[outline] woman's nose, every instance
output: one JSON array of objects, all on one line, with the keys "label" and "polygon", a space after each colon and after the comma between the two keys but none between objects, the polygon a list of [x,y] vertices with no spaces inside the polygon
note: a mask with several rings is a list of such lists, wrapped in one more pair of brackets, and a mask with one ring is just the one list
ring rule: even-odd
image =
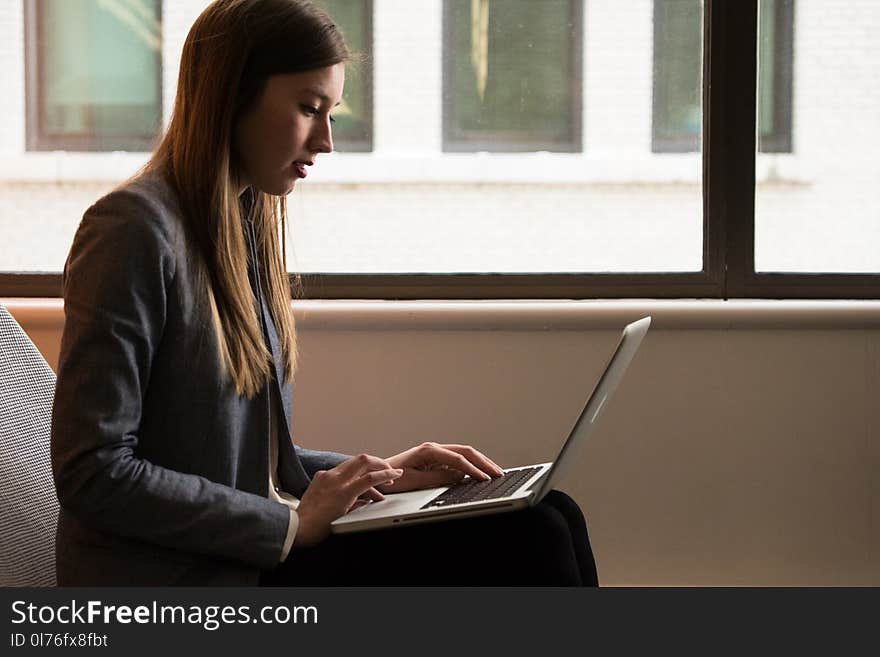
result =
[{"label": "woman's nose", "polygon": [[329,118],[321,123],[320,127],[316,127],[312,135],[311,144],[311,149],[317,152],[328,153],[332,152],[334,147],[332,136],[332,130]]}]

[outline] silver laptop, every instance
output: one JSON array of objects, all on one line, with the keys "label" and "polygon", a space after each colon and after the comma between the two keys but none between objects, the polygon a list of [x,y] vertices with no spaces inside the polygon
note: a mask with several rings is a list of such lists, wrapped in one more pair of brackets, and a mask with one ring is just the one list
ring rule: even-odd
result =
[{"label": "silver laptop", "polygon": [[384,501],[367,504],[341,517],[331,524],[332,533],[347,533],[410,525],[428,522],[505,512],[536,505],[561,477],[579,463],[582,450],[593,430],[597,420],[616,389],[640,345],[651,323],[651,317],[646,317],[626,326],[610,359],[554,462],[506,469],[504,475],[484,483],[467,477],[460,483],[452,486],[386,495]]}]

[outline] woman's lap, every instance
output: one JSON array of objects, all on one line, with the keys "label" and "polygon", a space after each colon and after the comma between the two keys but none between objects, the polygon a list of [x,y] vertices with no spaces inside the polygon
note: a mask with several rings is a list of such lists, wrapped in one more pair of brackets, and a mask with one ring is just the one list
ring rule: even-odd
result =
[{"label": "woman's lap", "polygon": [[318,546],[292,551],[286,562],[263,574],[260,584],[288,586],[399,586],[422,585],[459,586],[524,585],[596,585],[595,567],[583,517],[575,502],[563,493],[551,491],[538,506],[515,512],[346,535],[332,535]]}]

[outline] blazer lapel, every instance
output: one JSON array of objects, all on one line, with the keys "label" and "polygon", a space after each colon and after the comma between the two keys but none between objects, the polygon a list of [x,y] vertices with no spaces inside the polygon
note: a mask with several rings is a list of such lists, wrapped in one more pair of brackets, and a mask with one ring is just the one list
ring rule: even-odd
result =
[{"label": "blazer lapel", "polygon": [[245,235],[248,252],[248,273],[258,310],[264,337],[272,355],[273,371],[268,384],[274,387],[274,394],[268,396],[271,404],[273,398],[280,400],[283,411],[283,426],[278,428],[279,450],[279,475],[284,489],[300,497],[311,482],[294,449],[290,429],[292,425],[292,404],[290,387],[286,381],[282,350],[274,321],[264,298],[257,258],[256,241],[252,217],[254,201],[252,191],[249,187],[243,200],[246,218]]}]

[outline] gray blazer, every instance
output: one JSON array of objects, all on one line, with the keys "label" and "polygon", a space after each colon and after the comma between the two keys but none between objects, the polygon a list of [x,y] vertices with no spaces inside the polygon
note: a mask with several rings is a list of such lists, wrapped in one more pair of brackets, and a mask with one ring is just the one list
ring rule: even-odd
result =
[{"label": "gray blazer", "polygon": [[[221,371],[209,308],[197,282],[202,272],[183,222],[181,209],[172,186],[159,174],[150,174],[107,195],[86,211],[75,237],[63,274],[65,317],[52,419],[52,467],[60,505],[56,543],[57,572],[59,585],[256,585],[260,571],[278,565],[289,522],[288,507],[268,499],[268,430],[271,398],[266,387],[251,401],[238,395]],[[281,380],[280,391],[286,425],[280,428],[279,475],[282,488],[301,497],[314,471],[331,468],[347,458],[342,454],[301,450],[290,441],[291,398],[289,382]],[[272,326],[268,332],[272,348],[277,337]]]}]

